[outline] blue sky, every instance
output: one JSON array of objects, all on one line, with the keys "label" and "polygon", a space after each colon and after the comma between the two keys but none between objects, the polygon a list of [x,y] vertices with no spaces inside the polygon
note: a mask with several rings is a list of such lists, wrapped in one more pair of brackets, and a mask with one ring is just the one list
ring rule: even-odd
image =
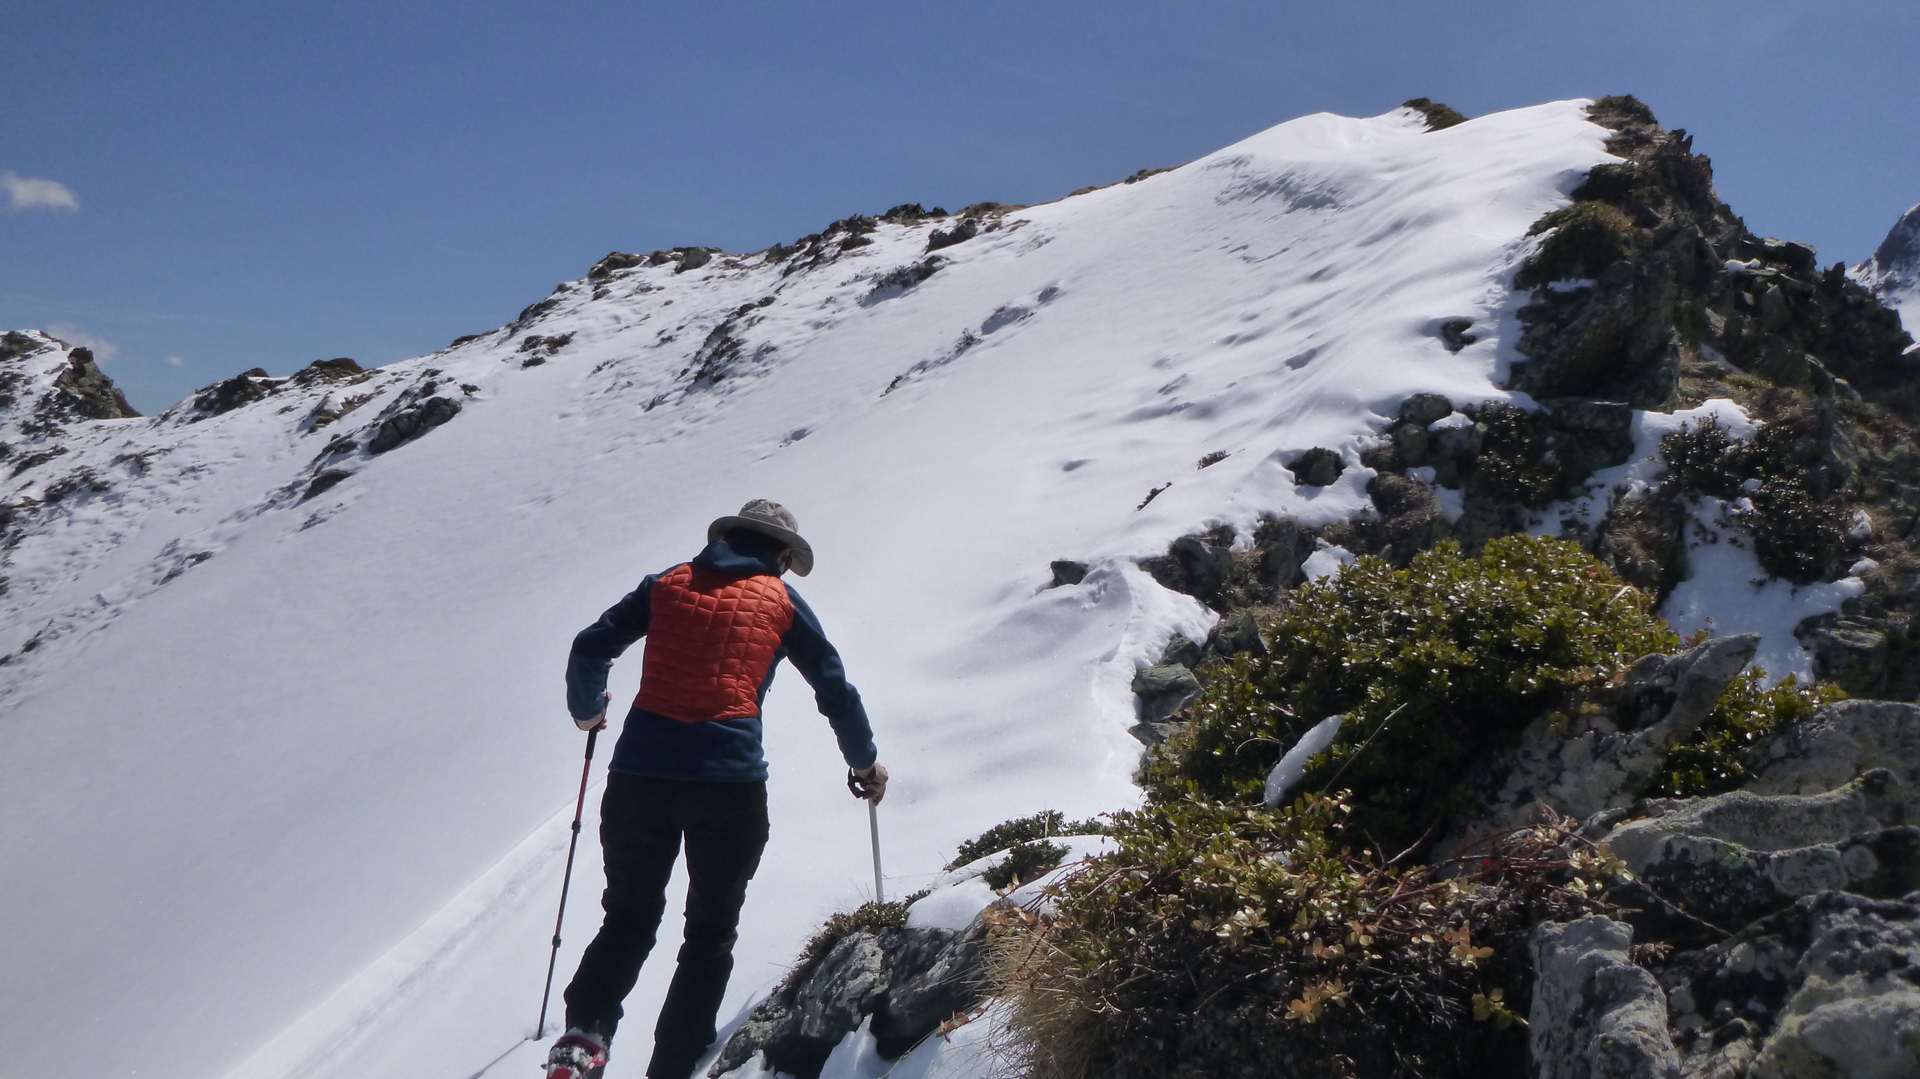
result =
[{"label": "blue sky", "polygon": [[1720,191],[1756,230],[1816,243],[1825,261],[1862,259],[1920,192],[1920,5],[1910,0],[1615,0],[1608,4],[1135,2],[938,5],[779,2],[641,3],[15,3],[4,7],[6,69],[0,103],[0,327],[38,326],[99,343],[109,371],[143,410],[157,411],[195,387],[255,365],[283,373],[324,355],[389,362],[498,325],[606,252],[698,243],[748,250],[906,200],[953,207],[982,199],[1029,202],[1199,155],[1275,123],[1316,110],[1369,116],[1424,94],[1474,114],[1566,97],[1635,92],[1714,159]]}]

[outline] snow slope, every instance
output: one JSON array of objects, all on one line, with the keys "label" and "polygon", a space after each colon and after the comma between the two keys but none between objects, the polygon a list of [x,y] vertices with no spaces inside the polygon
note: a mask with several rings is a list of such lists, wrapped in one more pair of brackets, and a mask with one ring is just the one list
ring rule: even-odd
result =
[{"label": "snow slope", "polygon": [[[52,1074],[75,1043],[99,1076],[378,1076],[530,1070],[532,1026],[582,743],[561,710],[561,673],[570,636],[645,574],[691,555],[711,518],[761,495],[793,507],[820,560],[801,582],[867,699],[895,785],[882,817],[890,892],[929,882],[954,844],[1000,819],[1049,807],[1080,817],[1133,803],[1130,674],[1175,632],[1201,633],[1209,616],[1130,563],[1205,523],[1249,527],[1263,511],[1327,522],[1367,503],[1356,452],[1412,391],[1488,400],[1516,355],[1509,279],[1531,224],[1606,156],[1578,101],[1487,116],[1430,134],[1413,113],[1297,119],[1165,174],[1007,215],[1000,228],[939,252],[946,265],[917,286],[876,287],[876,276],[922,259],[932,222],[881,225],[864,245],[805,268],[725,255],[683,274],[659,264],[567,284],[526,321],[347,386],[299,385],[210,420],[178,415],[73,427],[67,456],[6,481],[0,498],[34,497],[79,466],[105,479],[38,516],[9,558],[0,609],[0,917],[0,1043],[17,1074]],[[746,912],[728,1015],[774,979],[812,925],[870,890],[864,812],[844,794],[833,739],[790,673],[767,701],[774,837]],[[332,462],[353,475],[302,503],[328,439],[368,436],[391,405],[429,379],[464,405],[451,421],[384,455],[352,451]],[[668,963],[645,970],[609,1076],[637,1077]],[[561,981],[592,930],[598,852],[590,841],[576,875]],[[1353,464],[1333,487],[1296,489],[1282,461],[1311,446],[1335,447]],[[979,1055],[933,1044],[894,1074],[957,1075],[982,1067]],[[1054,557],[1093,563],[1083,585],[1043,591]],[[1449,354],[1436,327],[1457,316],[1477,323],[1480,341]],[[317,405],[374,395],[323,432],[306,429]],[[523,367],[529,337],[573,335],[543,366]],[[615,694],[633,692],[638,662],[615,666]]]}]

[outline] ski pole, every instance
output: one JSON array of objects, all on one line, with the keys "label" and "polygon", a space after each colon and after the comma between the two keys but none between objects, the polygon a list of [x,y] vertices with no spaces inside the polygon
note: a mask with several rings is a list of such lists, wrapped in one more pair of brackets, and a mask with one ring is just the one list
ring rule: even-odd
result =
[{"label": "ski pole", "polygon": [[563,879],[563,886],[552,941],[552,949],[539,1018],[534,1037],[538,1039],[544,1036],[544,1028],[558,951],[561,944],[561,929],[570,883],[570,878],[582,822],[584,802],[597,735],[600,728],[596,728],[588,734],[579,793],[576,802],[576,812],[571,825],[571,835]]},{"label": "ski pole", "polygon": [[868,802],[875,884],[875,902],[884,902],[881,868],[881,860],[877,821],[877,803],[869,798]]}]

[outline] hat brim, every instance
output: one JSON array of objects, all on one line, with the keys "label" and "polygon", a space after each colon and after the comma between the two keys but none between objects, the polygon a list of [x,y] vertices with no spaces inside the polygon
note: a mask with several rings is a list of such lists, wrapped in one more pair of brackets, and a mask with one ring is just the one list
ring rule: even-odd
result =
[{"label": "hat brim", "polygon": [[750,531],[775,539],[787,547],[791,553],[791,569],[798,576],[807,576],[813,567],[815,555],[806,540],[797,533],[766,521],[734,515],[717,518],[710,524],[707,536],[709,541],[717,539],[729,531],[739,529]]}]

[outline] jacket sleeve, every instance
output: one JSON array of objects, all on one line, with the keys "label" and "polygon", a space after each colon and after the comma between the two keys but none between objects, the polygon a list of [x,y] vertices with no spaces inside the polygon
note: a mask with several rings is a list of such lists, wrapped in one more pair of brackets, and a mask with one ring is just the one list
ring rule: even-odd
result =
[{"label": "jacket sleeve", "polygon": [[790,659],[815,692],[817,708],[828,720],[834,732],[844,759],[850,768],[863,769],[872,765],[878,756],[869,721],[858,692],[847,679],[842,661],[836,649],[829,643],[817,618],[800,596],[788,586],[796,616],[783,641]]},{"label": "jacket sleeve", "polygon": [[566,673],[568,711],[575,720],[589,719],[600,712],[612,662],[647,632],[650,615],[650,594],[655,578],[650,574],[640,585],[603,613],[597,621],[577,634],[572,643]]}]

